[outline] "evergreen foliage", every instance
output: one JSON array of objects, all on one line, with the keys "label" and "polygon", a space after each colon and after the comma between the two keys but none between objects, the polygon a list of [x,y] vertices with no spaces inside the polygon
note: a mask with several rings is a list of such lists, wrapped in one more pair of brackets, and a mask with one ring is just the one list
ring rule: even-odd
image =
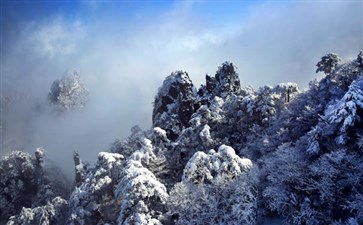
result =
[{"label": "evergreen foliage", "polygon": [[[27,153],[16,151],[0,160],[0,222],[11,224],[139,224],[263,224],[267,217],[280,217],[287,224],[307,225],[322,224],[363,224],[363,69],[362,50],[355,60],[344,62],[334,53],[323,56],[317,66],[317,72],[323,71],[326,76],[319,81],[310,82],[309,90],[301,91],[295,83],[286,83],[254,89],[249,86],[242,88],[235,66],[229,62],[222,63],[214,77],[207,75],[205,84],[197,90],[186,72],[178,71],[167,77],[155,97],[152,128],[145,131],[136,126],[131,129],[131,135],[126,139],[113,142],[107,152],[99,152],[97,162],[92,166],[83,161],[76,151],[74,157],[76,175],[72,193],[65,191],[63,187],[72,185],[65,182],[47,159],[43,149],[37,149],[33,158]],[[54,83],[49,98],[63,109],[84,105],[83,88],[69,92],[76,83],[74,78]]]}]

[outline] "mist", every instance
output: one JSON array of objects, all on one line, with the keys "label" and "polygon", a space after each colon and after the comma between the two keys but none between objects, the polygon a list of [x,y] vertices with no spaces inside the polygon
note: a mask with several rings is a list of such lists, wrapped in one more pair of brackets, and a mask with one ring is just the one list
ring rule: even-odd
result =
[{"label": "mist", "polygon": [[[63,8],[45,7],[38,17],[22,17],[23,13],[16,13],[17,6],[3,4],[1,9],[14,14],[1,13],[2,30],[1,35],[1,95],[9,99],[1,116],[4,126],[1,143],[1,154],[7,153],[5,147],[9,144],[13,150],[21,150],[33,153],[36,147],[44,147],[49,158],[57,163],[69,174],[73,173],[72,153],[76,149],[84,160],[94,162],[98,152],[106,150],[116,138],[123,139],[129,135],[131,126],[138,124],[143,129],[151,128],[152,101],[164,78],[175,70],[187,71],[196,86],[202,85],[206,73],[214,74],[220,64],[225,61],[231,61],[237,66],[242,86],[252,85],[256,88],[266,84],[272,85],[283,82],[297,82],[303,90],[309,81],[322,75],[315,74],[315,65],[321,56],[330,52],[338,53],[342,58],[353,59],[363,47],[363,2],[305,2],[277,3],[260,1],[256,3],[237,3],[178,1],[169,4],[156,3],[143,8],[140,3],[100,2],[91,1],[78,4],[75,8],[68,6]],[[60,114],[55,112],[47,100],[47,96],[53,81],[61,78],[68,70],[76,69],[87,83],[90,95],[88,105],[82,110],[72,110]]]}]

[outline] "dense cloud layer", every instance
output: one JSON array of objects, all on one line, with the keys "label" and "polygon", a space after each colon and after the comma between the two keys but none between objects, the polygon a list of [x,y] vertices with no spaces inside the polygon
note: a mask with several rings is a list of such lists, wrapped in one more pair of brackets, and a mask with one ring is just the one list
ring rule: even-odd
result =
[{"label": "dense cloud layer", "polygon": [[[147,129],[151,124],[152,101],[165,76],[178,69],[186,70],[198,86],[203,82],[205,73],[214,73],[219,64],[229,59],[238,67],[242,87],[251,84],[256,87],[265,84],[274,84],[286,81],[298,82],[302,87],[306,87],[309,80],[315,78],[315,65],[321,56],[328,52],[335,52],[346,58],[355,57],[363,42],[363,30],[361,24],[363,12],[362,2],[337,2],[325,3],[301,2],[285,4],[264,3],[241,5],[241,13],[235,10],[236,5],[224,5],[217,11],[218,5],[208,6],[207,3],[186,1],[154,9],[150,8],[142,10],[134,5],[119,5],[119,7],[138,8],[127,13],[113,9],[116,3],[86,3],[70,16],[64,11],[44,11],[41,17],[7,22],[2,17],[3,29],[7,32],[2,38],[1,73],[1,91],[3,96],[14,96],[8,108],[9,112],[2,119],[7,127],[7,135],[14,138],[14,147],[27,151],[32,151],[37,147],[42,146],[48,150],[49,157],[61,161],[70,166],[72,150],[77,149],[82,157],[94,161],[97,152],[105,150],[114,139],[127,136],[130,128],[136,123]],[[59,115],[47,106],[46,98],[53,81],[62,77],[65,72],[75,68],[89,85],[90,100],[84,111],[72,111]],[[212,13],[207,12],[214,6]]]}]

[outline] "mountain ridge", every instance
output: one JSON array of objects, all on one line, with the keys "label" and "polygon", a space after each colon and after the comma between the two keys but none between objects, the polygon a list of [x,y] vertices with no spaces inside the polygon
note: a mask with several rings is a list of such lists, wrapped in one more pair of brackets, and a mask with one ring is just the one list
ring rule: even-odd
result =
[{"label": "mountain ridge", "polygon": [[[363,219],[363,54],[361,50],[356,59],[343,63],[334,52],[323,56],[317,64],[317,72],[324,72],[326,76],[319,81],[311,81],[308,91],[300,91],[295,83],[284,83],[272,87],[267,85],[255,90],[251,87],[241,88],[239,77],[233,64],[226,61],[219,67],[214,77],[207,75],[205,84],[197,90],[186,72],[176,71],[165,79],[155,98],[151,129],[143,131],[136,125],[127,139],[113,142],[108,151],[99,153],[97,162],[92,166],[82,162],[81,157],[75,152],[77,180],[70,190],[63,193],[54,186],[65,185],[57,183],[59,177],[51,173],[53,167],[42,170],[43,152],[38,150],[35,158],[25,153],[15,152],[0,161],[1,177],[0,206],[10,205],[0,210],[1,221],[11,224],[251,224],[262,224],[265,219],[272,216],[279,217],[289,224],[362,224]],[[25,206],[22,201],[49,192],[54,192],[41,202],[33,201]],[[34,190],[24,195],[27,188],[20,183],[29,183]],[[40,179],[29,178],[22,173],[35,174]]]}]

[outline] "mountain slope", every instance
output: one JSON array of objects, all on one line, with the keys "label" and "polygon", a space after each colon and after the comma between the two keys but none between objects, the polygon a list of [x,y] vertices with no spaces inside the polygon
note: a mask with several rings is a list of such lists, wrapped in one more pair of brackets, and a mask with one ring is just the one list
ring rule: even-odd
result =
[{"label": "mountain slope", "polygon": [[[197,90],[186,72],[178,71],[167,77],[155,97],[153,115],[153,127],[145,132],[135,126],[127,139],[113,142],[108,152],[99,153],[97,162],[92,167],[82,162],[79,155],[75,153],[76,171],[76,180],[72,193],[64,194],[57,192],[41,201],[35,191],[25,195],[20,191],[16,192],[16,198],[8,199],[6,189],[17,190],[22,187],[19,182],[25,180],[20,176],[14,176],[2,182],[1,196],[11,207],[1,207],[1,218],[9,224],[174,224],[261,224],[267,217],[280,217],[288,224],[363,224],[363,60],[361,51],[356,60],[341,63],[341,58],[334,54],[326,54],[317,65],[317,72],[323,72],[327,75],[320,81],[312,81],[308,90],[301,92],[295,83],[287,83],[262,87],[255,91],[252,87],[241,88],[238,74],[233,64],[227,61],[221,65],[214,76],[206,75],[206,83]],[[2,160],[0,165],[2,178],[15,171],[26,171],[44,162],[42,152],[38,152],[35,159],[20,152],[16,152]],[[41,179],[51,176],[53,181],[57,176],[46,171],[31,169]],[[28,198],[35,199],[33,204],[26,204]],[[35,182],[30,182],[26,188],[32,189]],[[43,183],[37,185],[38,190],[47,185]],[[25,160],[13,160],[21,157]]]}]

